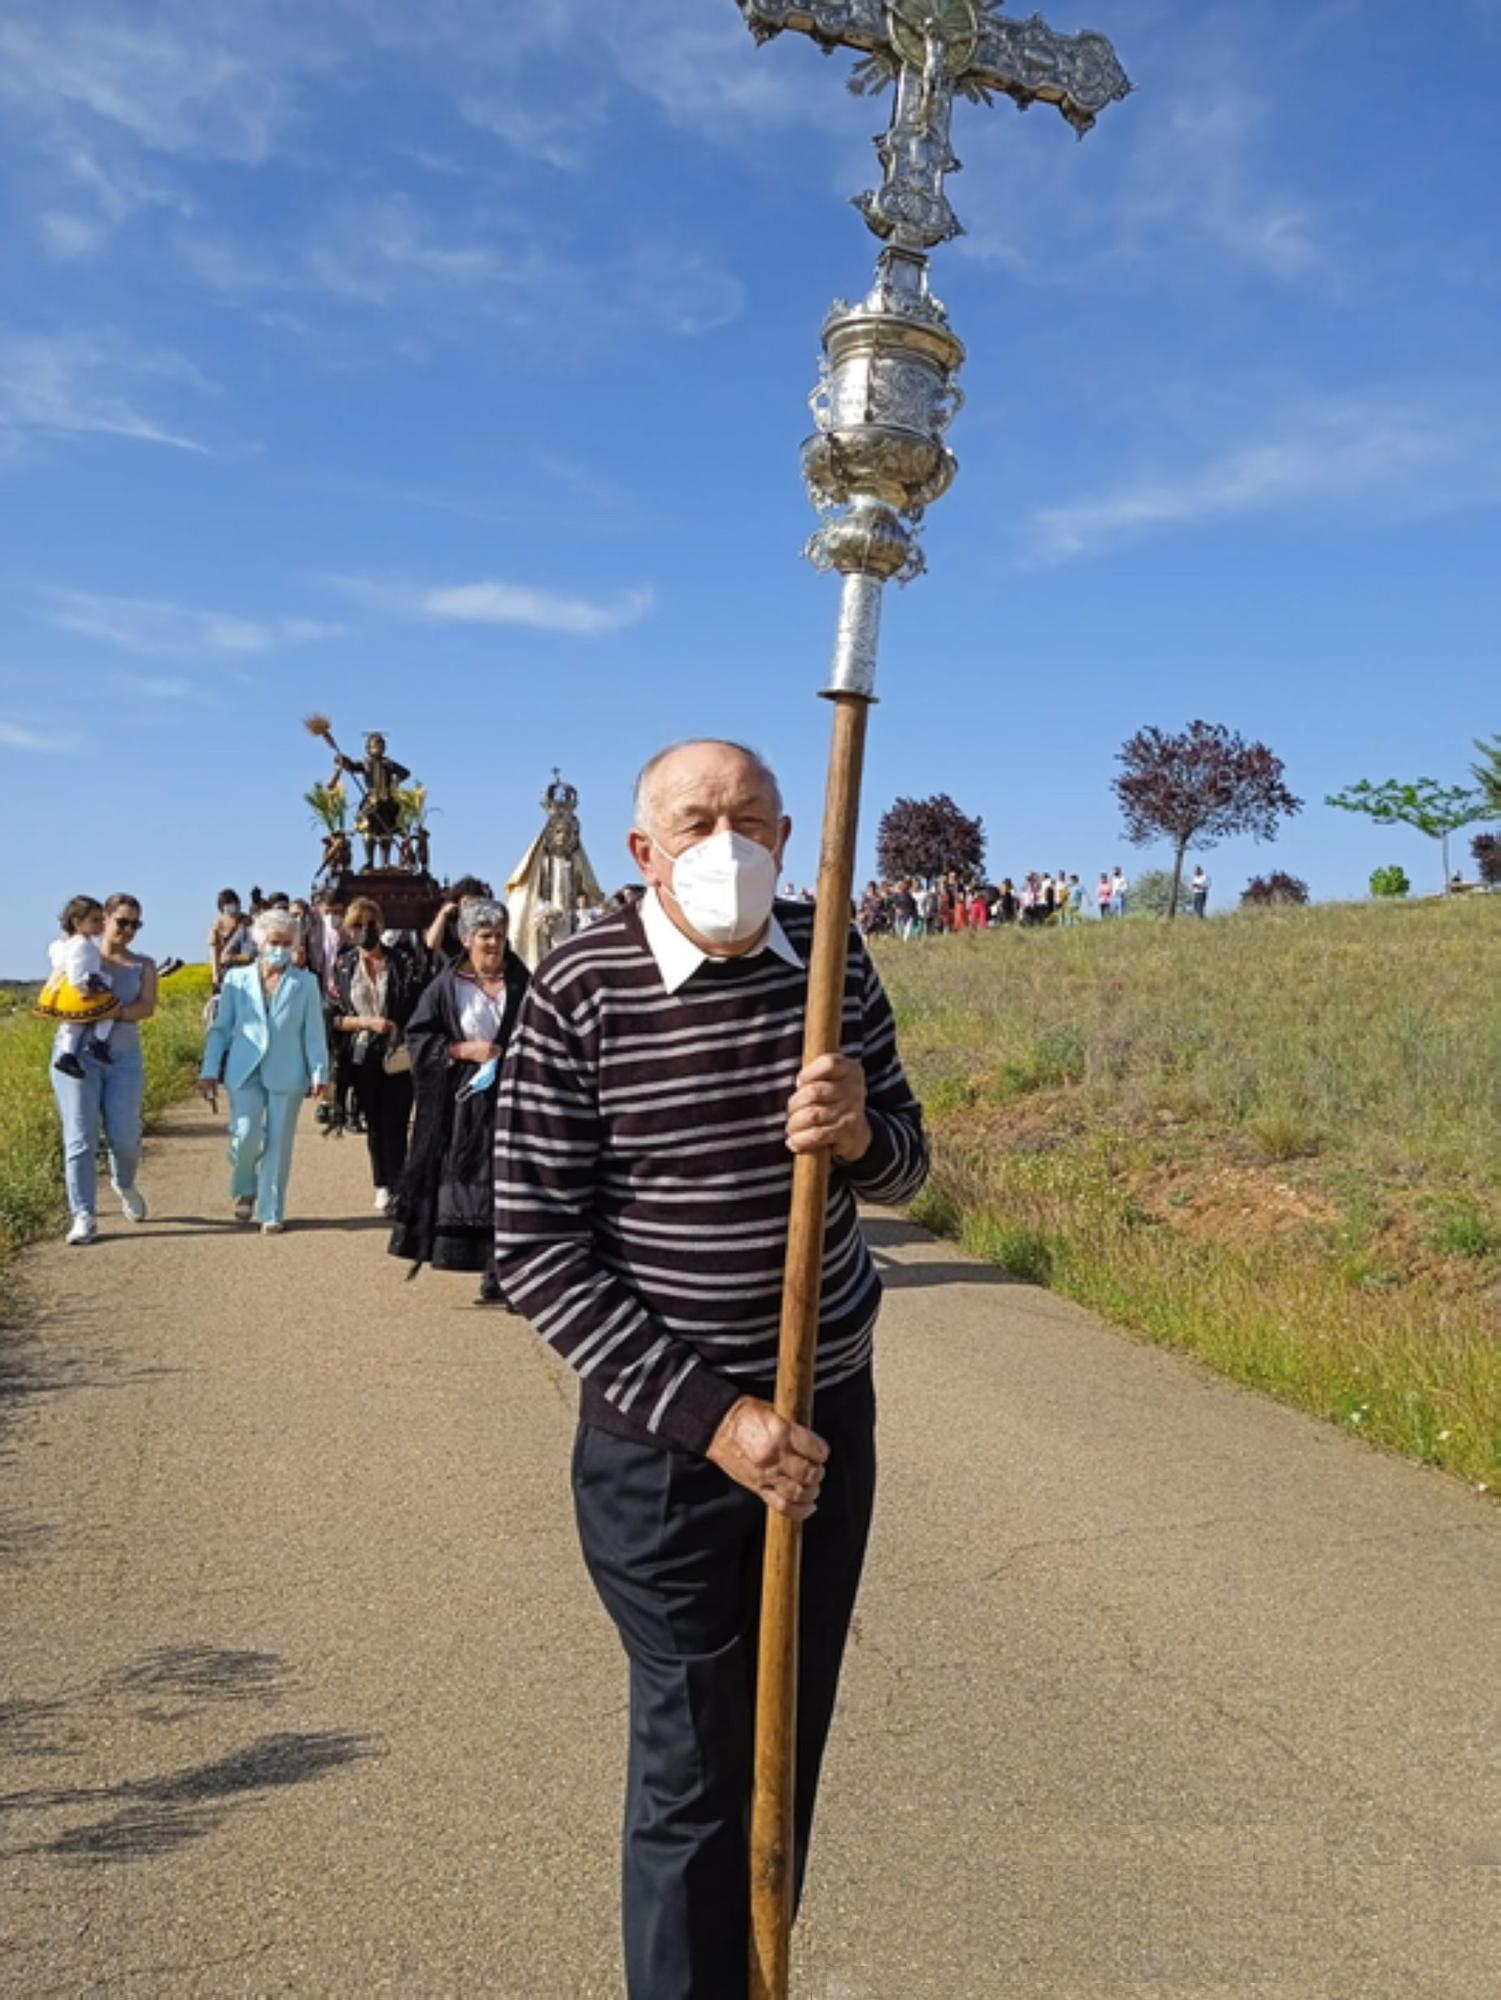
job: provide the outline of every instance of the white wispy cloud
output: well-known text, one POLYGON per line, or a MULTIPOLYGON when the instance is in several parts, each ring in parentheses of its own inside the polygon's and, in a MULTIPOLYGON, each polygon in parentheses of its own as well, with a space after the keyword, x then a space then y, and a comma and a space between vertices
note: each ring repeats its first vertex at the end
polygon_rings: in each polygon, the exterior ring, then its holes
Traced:
POLYGON ((110 684, 122 692, 153 703, 183 702, 195 702, 202 699, 202 690, 198 684, 183 676, 146 675, 121 672, 109 676, 110 684))
POLYGON ((119 386, 120 377, 175 378, 203 386, 195 371, 174 356, 133 355, 120 345, 80 335, 0 334, 0 443, 9 435, 12 447, 23 432, 63 439, 97 435, 203 454, 209 447, 142 409, 119 386))
POLYGON ((354 599, 390 613, 433 622, 507 625, 584 638, 604 637, 641 621, 655 608, 655 594, 649 587, 638 587, 604 600, 568 596, 535 587, 492 579, 465 584, 428 586, 351 577, 330 579, 354 599))
POLYGON ((1220 452, 1203 464, 1167 474, 1144 475, 1096 495, 1036 510, 1030 520, 1028 556, 1035 565, 1056 564, 1087 556, 1151 531, 1282 509, 1392 503, 1422 505, 1431 483, 1422 476, 1449 468, 1468 448, 1465 432, 1428 411, 1349 402, 1303 410, 1272 431, 1220 452))
POLYGON ((1115 210, 1123 249, 1137 252, 1171 243, 1181 256, 1183 243, 1197 241, 1261 275, 1288 284, 1333 284, 1338 276, 1336 258, 1323 237, 1313 204, 1279 184, 1286 173, 1276 158, 1273 107, 1240 90, 1224 89, 1204 96, 1179 98, 1144 128, 1115 210))
POLYGON ((578 172, 590 159, 593 137, 601 116, 601 102, 560 105, 555 111, 524 103, 514 94, 465 99, 460 108, 468 124, 502 141, 511 151, 561 172, 578 172))
POLYGON ((61 630, 101 641, 125 651, 144 656, 188 660, 240 660, 340 636, 344 628, 337 624, 300 617, 263 619, 187 607, 161 600, 140 599, 63 589, 51 592, 50 622, 61 630))
POLYGON ((0 20, 0 96, 13 100, 17 115, 60 121, 69 114, 83 114, 105 130, 118 130, 142 146, 163 154, 193 154, 239 161, 264 159, 281 100, 284 53, 274 62, 259 55, 253 23, 220 6, 141 8, 139 12, 88 4, 11 9, 0 20))
POLYGON ((77 737, 70 734, 36 730, 26 726, 0 721, 0 747, 23 752, 46 755, 65 754, 77 747, 77 737))
POLYGON ((393 351, 411 350, 412 335, 441 342, 499 325, 534 342, 550 355, 578 348, 624 326, 654 326, 682 338, 701 335, 734 320, 744 307, 745 285, 702 248, 664 235, 582 257, 544 223, 522 229, 507 214, 438 220, 423 204, 405 193, 343 206, 314 218, 303 241, 277 258, 194 229, 179 232, 176 251, 183 269, 226 303, 251 310, 289 334, 317 339, 327 330, 316 321, 270 317, 280 299, 362 314, 358 343, 367 365, 372 351, 370 312, 387 314, 398 331, 393 351))

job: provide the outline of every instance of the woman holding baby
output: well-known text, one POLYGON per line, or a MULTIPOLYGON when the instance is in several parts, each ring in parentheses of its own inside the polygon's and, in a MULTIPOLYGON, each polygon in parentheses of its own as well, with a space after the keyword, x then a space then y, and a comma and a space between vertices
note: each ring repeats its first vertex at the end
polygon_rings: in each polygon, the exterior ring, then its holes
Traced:
POLYGON ((90 1035, 74 1050, 60 1046, 70 1036, 66 1024, 59 1028, 51 1079, 63 1129, 64 1175, 71 1220, 65 1242, 76 1247, 91 1244, 97 1235, 97 1151, 102 1129, 109 1160, 111 1183, 125 1217, 134 1224, 146 1220, 147 1204, 136 1184, 141 1150, 144 1083, 139 1024, 153 1015, 157 1005, 157 969, 154 961, 133 949, 144 919, 138 899, 120 892, 103 903, 103 924, 97 935, 98 975, 115 999, 106 1043, 90 1035))

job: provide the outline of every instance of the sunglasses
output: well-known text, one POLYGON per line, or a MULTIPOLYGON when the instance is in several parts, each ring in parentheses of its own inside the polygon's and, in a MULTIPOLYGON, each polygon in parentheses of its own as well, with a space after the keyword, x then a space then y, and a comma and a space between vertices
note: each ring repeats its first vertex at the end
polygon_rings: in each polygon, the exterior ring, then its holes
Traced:
POLYGON ((140 918, 126 918, 117 916, 112 919, 117 928, 131 931, 135 931, 141 928, 144 920, 140 918))

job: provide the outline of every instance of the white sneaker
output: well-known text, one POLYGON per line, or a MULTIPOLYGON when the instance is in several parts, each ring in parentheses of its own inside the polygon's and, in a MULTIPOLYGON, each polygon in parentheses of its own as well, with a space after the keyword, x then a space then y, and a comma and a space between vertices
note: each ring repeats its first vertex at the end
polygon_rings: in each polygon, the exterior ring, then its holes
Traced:
POLYGON ((148 1217, 148 1203, 136 1187, 121 1187, 117 1184, 113 1184, 119 1199, 122 1212, 127 1219, 136 1224, 143 1223, 148 1217))
POLYGON ((272 1221, 261 1224, 261 1232, 263 1236, 285 1233, 285 1223, 272 1221))
POLYGON ((236 1198, 233 1205, 233 1213, 235 1221, 242 1224, 249 1223, 252 1217, 254 1206, 254 1197, 247 1195, 236 1198))
POLYGON ((381 1187, 376 1189, 374 1200, 374 1210, 382 1215, 388 1212, 391 1204, 391 1195, 388 1189, 381 1187))
POLYGON ((96 1218, 92 1212, 81 1212, 74 1217, 65 1239, 66 1244, 70 1246, 80 1246, 92 1244, 96 1238, 97 1231, 96 1218))

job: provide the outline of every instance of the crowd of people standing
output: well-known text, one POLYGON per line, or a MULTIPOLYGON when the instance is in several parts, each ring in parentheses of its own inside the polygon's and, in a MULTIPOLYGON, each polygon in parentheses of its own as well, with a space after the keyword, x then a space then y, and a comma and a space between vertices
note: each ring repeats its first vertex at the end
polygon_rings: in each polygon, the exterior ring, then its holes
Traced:
POLYGON ((865 935, 891 934, 905 940, 948 933, 983 931, 1014 925, 1027 929, 1052 924, 1068 925, 1096 915, 1101 919, 1123 918, 1128 914, 1130 885, 1123 868, 1102 871, 1092 888, 1075 871, 1031 871, 1018 881, 1006 876, 997 884, 965 879, 953 871, 932 879, 914 877, 885 882, 869 881, 857 907, 858 924, 865 935))

